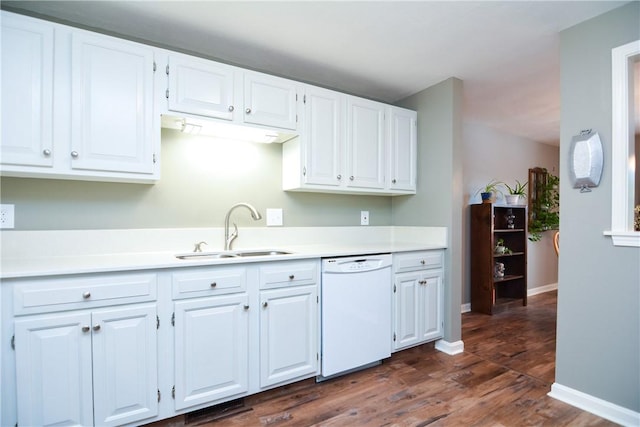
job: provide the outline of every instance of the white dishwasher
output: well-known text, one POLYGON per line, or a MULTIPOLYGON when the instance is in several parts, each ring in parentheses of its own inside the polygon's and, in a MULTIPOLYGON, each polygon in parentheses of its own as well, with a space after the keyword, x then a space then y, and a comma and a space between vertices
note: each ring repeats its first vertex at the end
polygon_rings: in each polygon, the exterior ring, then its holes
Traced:
POLYGON ((391 312, 392 296, 391 269, 392 259, 390 254, 383 254, 322 259, 321 304, 321 322, 322 352, 321 375, 318 380, 372 365, 391 355, 391 312))

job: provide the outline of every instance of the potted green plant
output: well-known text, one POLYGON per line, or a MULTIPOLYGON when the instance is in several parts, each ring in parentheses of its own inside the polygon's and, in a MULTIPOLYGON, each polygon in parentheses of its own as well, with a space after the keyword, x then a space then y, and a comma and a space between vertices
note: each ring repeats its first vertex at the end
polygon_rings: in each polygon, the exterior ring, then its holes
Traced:
POLYGON ((498 255, 511 254, 512 254, 512 252, 509 248, 504 245, 504 241, 501 237, 496 241, 496 245, 494 249, 494 254, 498 255))
POLYGON ((530 208, 531 212, 528 228, 530 234, 529 241, 539 241, 541 238, 541 233, 548 230, 558 229, 559 225, 559 177, 548 173, 546 179, 541 185, 535 201, 530 208))
POLYGON ((495 201, 497 194, 503 194, 499 187, 502 183, 500 181, 492 180, 482 188, 477 191, 476 194, 480 193, 483 203, 491 203, 495 201))
POLYGON ((523 184, 516 180, 516 184, 512 187, 505 183, 504 184, 507 189, 509 194, 505 196, 506 202, 509 205, 518 205, 521 199, 524 199, 525 195, 525 190, 528 183, 526 182, 523 184))

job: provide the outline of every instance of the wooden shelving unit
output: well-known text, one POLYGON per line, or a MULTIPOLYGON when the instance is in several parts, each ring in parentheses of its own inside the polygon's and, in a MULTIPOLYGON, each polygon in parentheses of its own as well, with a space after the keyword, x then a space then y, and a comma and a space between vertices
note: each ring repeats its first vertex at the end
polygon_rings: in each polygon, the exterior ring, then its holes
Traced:
POLYGON ((493 314, 514 305, 527 305, 527 212, 525 206, 497 206, 488 203, 471 205, 471 311, 493 314), (502 239, 505 246, 512 252, 498 255, 494 251, 498 239, 502 239), (504 277, 495 276, 495 263, 504 263, 504 277), (508 214, 512 216, 510 224, 507 218, 508 214))

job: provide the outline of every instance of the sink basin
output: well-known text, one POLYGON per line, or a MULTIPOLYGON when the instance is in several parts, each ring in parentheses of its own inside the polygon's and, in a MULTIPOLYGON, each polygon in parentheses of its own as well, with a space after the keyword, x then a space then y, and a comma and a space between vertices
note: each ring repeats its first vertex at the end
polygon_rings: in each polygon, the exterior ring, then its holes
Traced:
POLYGON ((291 254, 291 252, 280 250, 248 250, 244 251, 235 251, 232 253, 239 257, 263 256, 269 256, 284 255, 291 254))
POLYGON ((234 258, 238 256, 233 253, 227 252, 195 252, 191 253, 187 253, 175 255, 176 258, 186 260, 202 260, 211 259, 230 258, 234 258))
POLYGON ((291 253, 291 252, 280 250, 258 249, 260 250, 245 250, 221 252, 196 252, 179 254, 175 255, 176 258, 184 260, 203 260, 212 259, 231 258, 244 257, 267 256, 286 255, 291 253))

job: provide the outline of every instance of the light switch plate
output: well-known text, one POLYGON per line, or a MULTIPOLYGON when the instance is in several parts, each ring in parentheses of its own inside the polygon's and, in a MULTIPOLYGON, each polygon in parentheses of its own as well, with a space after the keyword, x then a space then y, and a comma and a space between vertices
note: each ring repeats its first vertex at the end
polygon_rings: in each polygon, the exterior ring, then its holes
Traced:
POLYGON ((0 229, 13 229, 15 226, 14 221, 15 217, 14 206, 13 204, 0 204, 0 229))
POLYGON ((369 225, 369 211, 361 211, 361 225, 369 225))
POLYGON ((283 226, 283 210, 280 208, 266 208, 266 226, 283 226))

